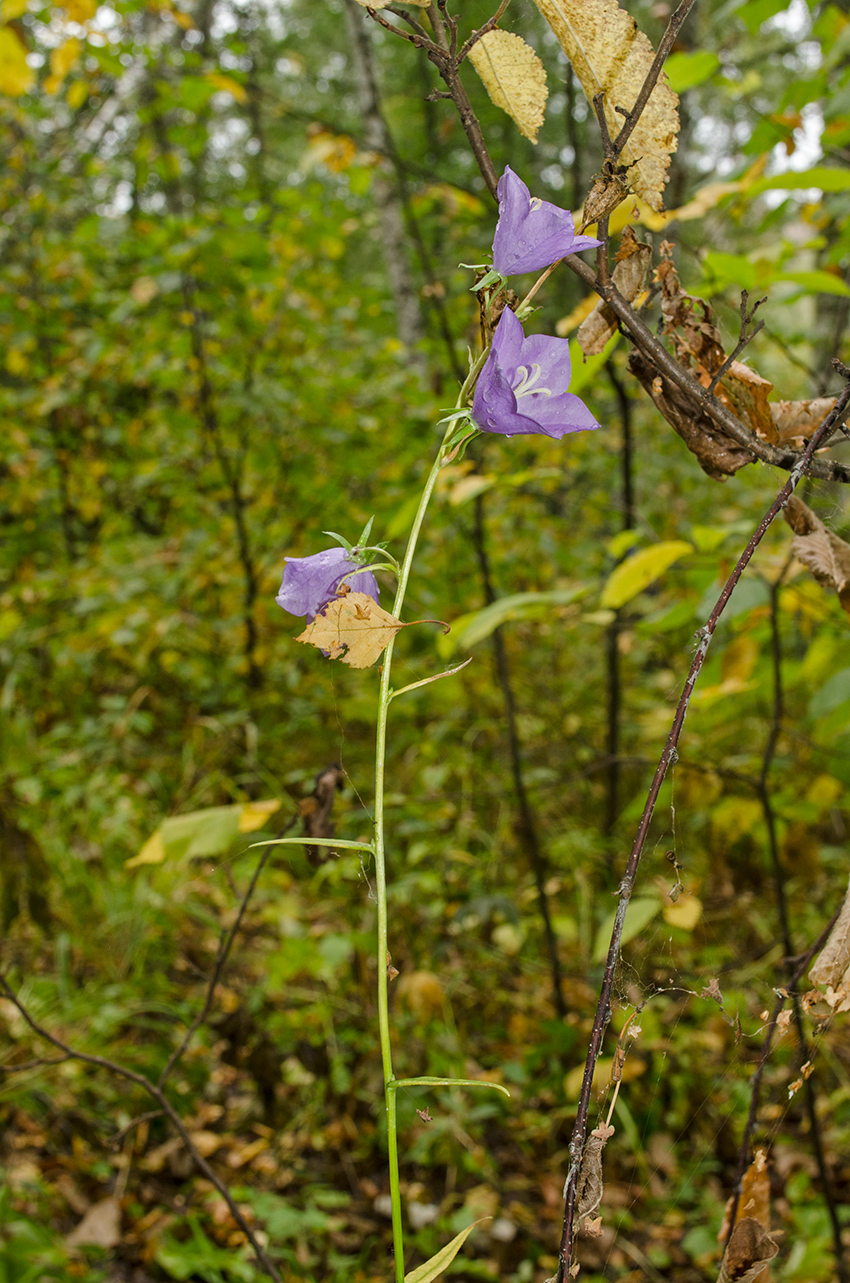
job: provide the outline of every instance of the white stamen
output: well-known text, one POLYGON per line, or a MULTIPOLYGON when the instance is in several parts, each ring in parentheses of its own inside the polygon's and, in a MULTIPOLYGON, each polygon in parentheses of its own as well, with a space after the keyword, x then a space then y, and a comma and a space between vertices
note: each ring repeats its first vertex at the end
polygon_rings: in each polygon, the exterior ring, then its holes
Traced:
POLYGON ((541 366, 535 362, 531 368, 531 373, 526 366, 519 366, 516 373, 521 376, 520 383, 512 390, 517 398, 533 394, 549 396, 553 395, 552 391, 547 388, 534 386, 541 375, 541 366))

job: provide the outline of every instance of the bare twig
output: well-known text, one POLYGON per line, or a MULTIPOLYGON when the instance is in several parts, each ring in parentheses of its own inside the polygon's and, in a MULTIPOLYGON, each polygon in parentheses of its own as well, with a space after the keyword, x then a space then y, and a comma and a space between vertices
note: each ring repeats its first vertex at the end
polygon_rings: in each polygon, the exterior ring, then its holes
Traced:
POLYGON ((735 1180, 728 1218, 729 1225, 727 1241, 735 1222, 742 1189, 743 1176, 748 1163, 751 1140, 757 1116, 761 1080, 769 1057, 780 1014, 789 995, 809 966, 812 960, 824 945, 841 912, 840 906, 830 921, 796 967, 788 982, 788 988, 778 995, 767 1029, 763 1049, 751 1082, 750 1105, 739 1152, 735 1180))
POLYGON ((829 439, 850 406, 850 388, 849 384, 839 397, 834 408, 818 427, 786 482, 761 520, 730 575, 704 627, 699 631, 697 648, 678 703, 671 728, 652 781, 629 859, 620 884, 617 909, 586 1061, 576 1120, 570 1142, 570 1166, 565 1186, 565 1213, 557 1278, 560 1283, 569 1273, 572 1252, 577 1183, 586 1133, 587 1119, 594 1072, 611 1012, 610 1004, 614 977, 627 910, 635 883, 639 864, 660 790, 669 766, 677 758, 677 747, 695 685, 704 663, 718 621, 746 567, 775 517, 785 505, 810 464, 815 450, 829 439))
POLYGON ((214 1186, 226 1203, 231 1215, 250 1243, 262 1268, 277 1283, 283 1283, 280 1273, 263 1248, 227 1187, 199 1152, 182 1120, 162 1090, 145 1076, 109 1059, 77 1051, 49 1032, 35 1020, 14 992, 5 977, 0 973, 0 987, 34 1032, 69 1057, 104 1069, 136 1084, 154 1099, 173 1125, 198 1169, 214 1186))
POLYGON ((765 323, 762 319, 750 329, 751 324, 759 307, 767 301, 767 296, 757 300, 753 305, 752 309, 748 311, 748 291, 743 289, 740 303, 741 325, 738 341, 733 351, 726 359, 714 375, 705 391, 705 400, 712 396, 718 384, 740 354, 763 328, 765 323))
POLYGON ((664 64, 672 49, 676 38, 696 0, 684 0, 671 16, 652 63, 636 100, 630 111, 626 111, 620 106, 614 108, 625 117, 625 122, 613 144, 613 158, 617 158, 622 152, 641 116, 655 87, 664 64))
MULTIPOLYGON (((575 255, 569 255, 562 261, 608 303, 639 350, 658 367, 659 371, 692 399, 695 408, 700 407, 735 441, 746 448, 754 457, 772 466, 793 472, 802 458, 801 453, 772 445, 759 438, 715 397, 703 404, 705 389, 691 373, 675 359, 651 332, 634 308, 620 293, 612 282, 606 285, 601 283, 591 267, 575 255)), ((833 460, 813 460, 807 468, 808 476, 826 480, 850 482, 850 467, 833 460)))
POLYGON ((460 50, 457 56, 457 66, 462 63, 476 43, 485 35, 494 29, 507 8, 511 0, 501 0, 498 9, 494 15, 484 23, 482 27, 472 33, 460 50))
MULTIPOLYGON (((206 1019, 212 1005, 215 990, 228 959, 235 938, 240 928, 248 904, 271 852, 272 848, 267 846, 263 851, 247 889, 240 903, 236 918, 230 930, 223 933, 220 940, 218 953, 212 976, 209 981, 203 1005, 196 1015, 177 1048, 172 1052, 161 1073, 157 1085, 159 1089, 163 1088, 174 1067, 184 1054, 194 1034, 206 1019)), ((297 818, 296 814, 287 826, 291 828, 297 818)), ((287 831, 285 827, 278 836, 287 831)))
POLYGON ((163 1111, 158 1109, 146 1112, 134 1118, 125 1126, 108 1138, 107 1143, 110 1148, 118 1148, 125 1137, 135 1128, 162 1116, 163 1111))

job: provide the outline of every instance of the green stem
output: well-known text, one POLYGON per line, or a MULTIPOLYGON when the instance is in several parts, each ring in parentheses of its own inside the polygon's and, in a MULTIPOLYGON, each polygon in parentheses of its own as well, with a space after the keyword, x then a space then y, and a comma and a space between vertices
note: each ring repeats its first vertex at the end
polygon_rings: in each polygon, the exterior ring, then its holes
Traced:
MULTIPOLYGON (((388 1007, 388 967, 389 963, 384 822, 385 770, 388 711, 392 696, 390 681, 395 636, 385 651, 380 681, 376 738, 374 846, 377 910, 378 1020, 385 1094, 393 1238, 396 1283, 404 1283, 404 1254, 397 1139, 397 1122, 388 1007)), ((446 445, 455 428, 453 421, 448 426, 425 484, 414 520, 401 567, 392 613, 398 618, 402 609, 413 559, 426 512, 440 472, 445 462, 446 445)), ((458 396, 457 407, 462 407, 487 355, 486 348, 474 363, 458 396)))

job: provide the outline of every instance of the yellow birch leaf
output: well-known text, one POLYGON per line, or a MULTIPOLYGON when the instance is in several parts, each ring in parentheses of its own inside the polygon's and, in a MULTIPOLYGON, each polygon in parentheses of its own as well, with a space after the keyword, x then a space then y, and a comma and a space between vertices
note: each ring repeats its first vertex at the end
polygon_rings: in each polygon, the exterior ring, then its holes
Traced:
MULTIPOLYGON (((356 2, 365 8, 372 8, 378 10, 383 9, 393 2, 393 0, 356 0, 356 2)), ((425 8, 429 6, 431 0, 406 0, 407 4, 425 8)))
POLYGON ((145 865, 162 863, 165 859, 165 849, 160 829, 157 829, 153 835, 145 842, 138 854, 125 862, 125 868, 133 868, 145 865))
POLYGON ((3 0, 0 4, 0 18, 4 21, 9 22, 19 17, 27 10, 28 4, 28 0, 3 0))
POLYGON ((247 101, 247 93, 243 85, 230 76, 216 72, 209 72, 205 77, 208 82, 215 86, 218 90, 229 93, 240 104, 247 101))
POLYGON ((545 68, 534 50, 519 35, 496 29, 485 34, 471 49, 469 58, 482 81, 493 103, 512 117, 522 134, 536 144, 538 131, 543 122, 548 94, 545 68))
POLYGON ((682 895, 675 903, 665 905, 662 911, 662 916, 667 924, 680 928, 686 931, 692 931, 700 920, 702 913, 702 903, 697 897, 687 893, 682 895))
POLYGON ((75 67, 79 60, 82 48, 81 42, 75 37, 71 37, 51 52, 50 59, 50 68, 52 75, 60 81, 66 77, 69 71, 75 67))
POLYGON ((0 94, 16 97, 24 94, 31 89, 35 81, 34 71, 27 65, 25 48, 11 27, 0 27, 0 94))
POLYGON ((268 818, 276 813, 280 808, 280 802, 277 798, 250 802, 243 805, 239 819, 239 833, 246 833, 252 832, 262 828, 268 818))
POLYGON ((94 17, 97 9, 97 0, 64 0, 63 6, 66 11, 69 20, 83 25, 94 17))
POLYGON ((617 609, 628 603, 665 572, 673 563, 684 555, 693 551, 693 546, 685 541, 662 541, 638 552, 620 564, 612 573, 605 585, 600 600, 601 607, 617 609))
POLYGON ((323 612, 295 639, 327 651, 331 659, 338 659, 354 668, 367 668, 376 661, 399 629, 405 625, 383 609, 367 593, 351 592, 329 603, 323 612))
POLYGON ((72 110, 78 110, 86 100, 90 89, 89 82, 83 79, 77 79, 69 86, 65 96, 68 104, 72 110))
MULTIPOLYGON (((650 41, 637 27, 632 17, 613 0, 534 0, 549 23, 568 57, 589 101, 600 93, 604 93, 604 109, 611 136, 615 138, 623 123, 623 117, 614 110, 619 106, 629 110, 633 107, 654 57, 650 41)), ((676 150, 679 127, 678 100, 663 72, 622 154, 623 163, 632 166, 627 177, 631 187, 653 210, 660 211, 671 153, 676 150)))

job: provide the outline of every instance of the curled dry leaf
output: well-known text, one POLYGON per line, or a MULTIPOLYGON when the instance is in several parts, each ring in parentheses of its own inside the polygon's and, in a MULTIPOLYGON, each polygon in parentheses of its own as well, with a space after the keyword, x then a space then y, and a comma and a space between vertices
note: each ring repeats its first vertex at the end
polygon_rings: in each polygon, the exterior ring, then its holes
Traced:
MULTIPOLYGON (((631 227, 626 227, 623 233, 622 244, 616 255, 612 278, 613 282, 626 300, 633 303, 643 287, 651 256, 651 247, 638 241, 631 227)), ((618 323, 615 313, 604 301, 599 300, 594 309, 578 328, 577 340, 585 356, 599 354, 616 330, 618 323)))
MULTIPOLYGON (((601 92, 604 96, 604 109, 611 136, 615 138, 624 123, 616 108, 632 109, 654 58, 654 51, 648 38, 638 30, 633 18, 613 0, 534 0, 552 28, 568 57, 589 101, 601 92)), ((655 211, 661 210, 671 153, 676 150, 679 127, 678 100, 663 72, 622 154, 622 161, 629 166, 629 185, 655 211)))
POLYGON ((697 458, 704 471, 713 479, 722 480, 754 461, 748 450, 729 437, 705 414, 695 413, 691 399, 674 384, 663 376, 660 370, 646 357, 635 349, 629 355, 629 368, 649 394, 662 415, 670 424, 697 458))
POLYGON ((843 983, 850 985, 850 930, 850 882, 848 887, 840 914, 817 960, 809 972, 809 977, 813 984, 824 984, 836 988, 843 983))
POLYGON ((733 361, 720 382, 720 399, 744 422, 763 439, 772 442, 778 439, 768 397, 773 388, 772 384, 742 362, 733 361))
POLYGON ((511 116, 522 134, 536 144, 538 131, 543 122, 548 94, 545 69, 537 54, 519 35, 496 29, 488 32, 475 43, 469 53, 469 58, 494 104, 511 116))
POLYGON ((794 402, 781 401, 771 404, 770 409, 774 423, 775 435, 774 440, 781 444, 801 445, 808 440, 823 420, 834 408, 837 398, 833 397, 826 397, 794 402))
POLYGON ((822 586, 834 588, 837 592, 840 603, 846 614, 850 617, 850 545, 831 532, 810 508, 795 495, 791 495, 784 511, 785 519, 791 527, 795 536, 792 543, 792 552, 811 572, 813 576, 822 586))
MULTIPOLYGON (((379 10, 387 7, 394 0, 355 0, 361 7, 379 10)), ((424 8, 429 6, 431 0, 405 0, 406 4, 424 8)))
MULTIPOLYGON (((615 1133, 613 1126, 602 1123, 591 1132, 585 1143, 577 1185, 577 1213, 580 1219, 586 1222, 591 1222, 601 1203, 603 1192, 602 1167, 602 1154, 608 1139, 615 1133)), ((589 1229, 586 1223, 584 1228, 589 1229)))
POLYGON ((752 1217, 746 1217, 736 1223, 723 1258, 717 1283, 760 1283, 771 1260, 777 1255, 780 1247, 765 1227, 752 1217))
POLYGON ((324 610, 296 639, 326 651, 331 659, 338 659, 354 668, 367 668, 377 660, 398 630, 405 625, 380 607, 367 593, 350 592, 329 603, 324 610))

